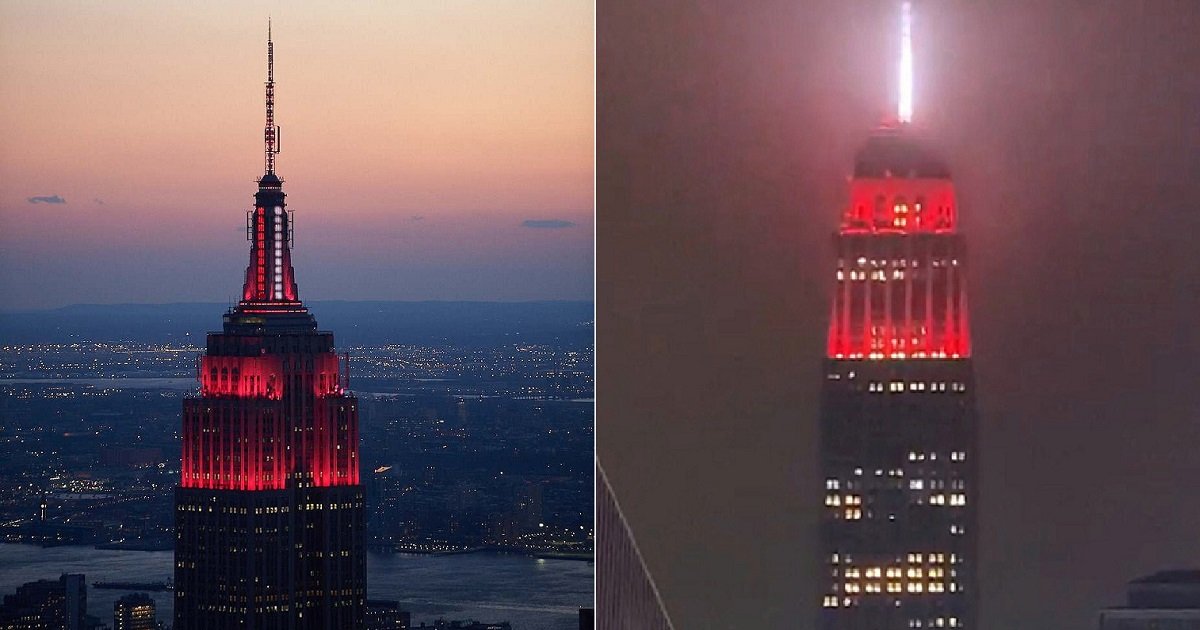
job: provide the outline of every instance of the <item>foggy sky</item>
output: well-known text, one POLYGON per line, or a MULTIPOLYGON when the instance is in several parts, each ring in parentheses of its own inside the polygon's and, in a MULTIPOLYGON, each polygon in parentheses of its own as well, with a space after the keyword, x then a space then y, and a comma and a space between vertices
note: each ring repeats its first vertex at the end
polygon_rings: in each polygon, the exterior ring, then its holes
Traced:
MULTIPOLYGON (((916 123, 945 156, 957 183, 961 222, 970 254, 970 300, 981 419, 982 620, 987 630, 1093 628, 1099 607, 1123 603, 1125 581, 1163 568, 1200 567, 1200 507, 1194 487, 1200 476, 1200 335, 1197 331, 1200 275, 1200 4, 1181 0, 1140 3, 1022 2, 916 2, 916 123)), ((845 197, 853 153, 894 102, 896 1, 604 1, 598 11, 597 352, 598 450, 678 628, 807 627, 814 617, 814 548, 821 497, 816 471, 817 394, 834 261, 831 240, 845 197)))
POLYGON ((12 0, 0 5, 0 308, 35 308, 82 302, 212 301, 238 295, 248 252, 243 226, 263 165, 263 119, 267 16, 273 16, 276 59, 276 119, 283 132, 278 167, 297 220, 295 262, 301 296, 307 299, 587 299, 591 296, 594 72, 593 7, 588 1, 307 2, 89 3, 12 0), (560 229, 523 228, 525 220, 573 223, 560 229))

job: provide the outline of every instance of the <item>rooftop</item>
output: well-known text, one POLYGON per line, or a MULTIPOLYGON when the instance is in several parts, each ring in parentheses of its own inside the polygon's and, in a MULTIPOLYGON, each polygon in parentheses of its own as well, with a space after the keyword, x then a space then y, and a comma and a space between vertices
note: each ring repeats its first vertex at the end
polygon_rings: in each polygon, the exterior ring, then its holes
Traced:
POLYGON ((1191 584, 1200 585, 1200 570, 1190 569, 1183 570, 1170 570, 1160 571, 1151 575, 1142 577, 1131 581, 1131 584, 1191 584))

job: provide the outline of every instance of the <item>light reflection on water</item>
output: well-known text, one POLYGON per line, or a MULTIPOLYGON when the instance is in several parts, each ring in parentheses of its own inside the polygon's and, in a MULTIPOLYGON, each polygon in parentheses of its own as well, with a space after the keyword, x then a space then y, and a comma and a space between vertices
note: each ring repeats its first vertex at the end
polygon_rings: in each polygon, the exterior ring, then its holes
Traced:
MULTIPOLYGON (((514 630, 576 630, 579 606, 592 606, 593 567, 584 561, 539 559, 510 554, 482 553, 448 555, 390 554, 367 554, 369 598, 396 600, 413 613, 413 622, 431 621, 437 617, 486 621, 511 621, 514 630)), ((0 544, 0 595, 13 593, 20 584, 41 579, 56 579, 60 573, 84 573, 89 586, 87 594, 89 613, 108 623, 112 618, 112 605, 125 591, 91 588, 92 581, 163 581, 172 576, 173 552, 167 551, 152 552, 105 550, 76 546, 44 548, 30 545, 0 544)), ((172 604, 170 592, 148 593, 155 599, 160 620, 170 619, 172 604)))

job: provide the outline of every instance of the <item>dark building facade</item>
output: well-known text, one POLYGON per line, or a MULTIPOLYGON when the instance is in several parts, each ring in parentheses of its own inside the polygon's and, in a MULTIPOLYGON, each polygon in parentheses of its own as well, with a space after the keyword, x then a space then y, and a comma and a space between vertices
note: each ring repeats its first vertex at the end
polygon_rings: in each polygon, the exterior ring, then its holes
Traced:
POLYGON ((1200 570, 1170 570, 1160 572, 1131 581, 1128 586, 1127 602, 1125 606, 1106 609, 1100 612, 1099 630, 1200 630, 1200 570))
POLYGON ((966 293, 966 253, 958 225, 954 188, 947 167, 920 143, 908 123, 894 122, 878 128, 858 154, 850 187, 850 202, 834 240, 837 262, 821 407, 820 450, 824 506, 820 526, 820 578, 822 601, 819 627, 826 630, 893 630, 917 628, 975 628, 977 613, 977 424, 966 293))
POLYGON ((83 630, 88 627, 86 612, 87 605, 85 576, 81 574, 62 574, 58 580, 41 580, 21 585, 14 594, 4 596, 3 604, 0 608, 0 630, 83 630))
POLYGON ((646 568, 633 536, 603 470, 597 461, 596 472, 596 588, 596 610, 595 627, 599 630, 623 630, 636 628, 640 630, 672 630, 673 626, 666 613, 654 582, 646 568))
POLYGON ((316 321, 300 300, 291 263, 292 220, 275 166, 279 132, 274 123, 273 45, 268 37, 266 159, 253 210, 247 213, 246 234, 252 243, 241 302, 224 315, 222 331, 209 333, 199 368, 200 394, 184 402, 182 478, 176 493, 174 624, 175 630, 356 629, 362 627, 365 601, 364 491, 359 479, 357 400, 347 392, 343 361, 335 352, 333 333, 318 330, 316 321))

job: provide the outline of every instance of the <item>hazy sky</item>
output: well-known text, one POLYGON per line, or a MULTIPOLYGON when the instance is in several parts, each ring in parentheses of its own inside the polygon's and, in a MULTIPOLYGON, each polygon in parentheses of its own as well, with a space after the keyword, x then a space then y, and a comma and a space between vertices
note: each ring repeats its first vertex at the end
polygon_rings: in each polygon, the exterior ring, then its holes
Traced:
POLYGON ((203 301, 237 296, 248 251, 243 226, 262 167, 263 90, 267 17, 274 20, 277 118, 283 134, 278 166, 297 222, 295 261, 301 296, 307 299, 587 299, 591 296, 594 73, 593 5, 590 1, 550 0, 387 2, 6 2, 0 11, 0 308, 34 308, 76 303, 203 301))
MULTIPOLYGON (((981 423, 981 565, 983 630, 1055 630, 1095 628, 1098 608, 1123 602, 1125 581, 1163 568, 1200 567, 1200 507, 1194 487, 1200 478, 1200 254, 1200 2, 1093 2, 917 0, 914 30, 917 84, 914 123, 943 154, 956 180, 969 259, 970 301, 981 423)), ((824 492, 816 468, 817 397, 835 262, 831 239, 844 205, 854 152, 894 102, 896 0, 604 0, 598 13, 597 432, 599 453, 678 628, 804 628, 814 619, 817 521, 824 492)))

